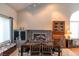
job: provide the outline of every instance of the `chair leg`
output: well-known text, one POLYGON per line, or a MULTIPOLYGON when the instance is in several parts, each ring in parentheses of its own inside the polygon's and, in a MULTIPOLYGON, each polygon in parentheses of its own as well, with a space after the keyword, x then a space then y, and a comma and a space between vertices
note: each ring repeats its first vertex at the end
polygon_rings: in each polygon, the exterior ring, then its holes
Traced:
POLYGON ((58 52, 58 56, 60 56, 60 52, 58 52))

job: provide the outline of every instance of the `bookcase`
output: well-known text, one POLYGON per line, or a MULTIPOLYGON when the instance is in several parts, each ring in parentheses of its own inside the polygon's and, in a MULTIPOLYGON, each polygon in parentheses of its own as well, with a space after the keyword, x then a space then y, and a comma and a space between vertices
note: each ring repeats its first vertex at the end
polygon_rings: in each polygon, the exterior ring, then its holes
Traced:
POLYGON ((65 47, 65 41, 64 43, 65 39, 64 37, 65 29, 65 21, 53 21, 53 25, 52 29, 53 27, 52 31, 54 32, 52 32, 54 44, 54 47, 60 47, 60 45, 62 45, 62 47, 65 47), (61 43, 62 43, 63 44, 61 44, 61 43))

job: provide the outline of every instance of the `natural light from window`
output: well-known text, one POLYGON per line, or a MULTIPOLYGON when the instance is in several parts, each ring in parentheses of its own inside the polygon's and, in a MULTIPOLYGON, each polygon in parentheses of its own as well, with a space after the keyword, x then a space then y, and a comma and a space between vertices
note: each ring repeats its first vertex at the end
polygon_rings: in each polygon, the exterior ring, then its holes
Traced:
POLYGON ((0 16, 0 43, 7 41, 11 39, 11 23, 10 19, 5 18, 0 16))
POLYGON ((71 31, 70 39, 79 39, 79 11, 78 11, 74 13, 73 13, 70 19, 70 33, 71 31))

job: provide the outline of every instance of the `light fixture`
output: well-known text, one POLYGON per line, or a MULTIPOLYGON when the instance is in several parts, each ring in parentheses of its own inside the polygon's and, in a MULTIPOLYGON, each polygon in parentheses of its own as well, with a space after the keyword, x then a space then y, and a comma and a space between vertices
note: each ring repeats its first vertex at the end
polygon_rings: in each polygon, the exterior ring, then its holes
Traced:
POLYGON ((67 30, 65 34, 65 38, 68 39, 70 39, 70 34, 71 34, 70 30, 67 30))
POLYGON ((36 5, 35 2, 33 6, 35 9, 36 5))

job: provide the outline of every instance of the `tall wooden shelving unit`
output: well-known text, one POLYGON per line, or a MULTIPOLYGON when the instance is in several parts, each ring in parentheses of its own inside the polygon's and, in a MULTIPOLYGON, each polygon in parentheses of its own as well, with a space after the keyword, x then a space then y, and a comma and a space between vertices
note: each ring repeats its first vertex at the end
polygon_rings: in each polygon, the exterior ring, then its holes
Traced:
POLYGON ((52 33, 53 35, 54 47, 61 47, 59 46, 65 47, 65 39, 64 35, 65 31, 65 21, 53 21, 53 30, 52 28, 53 32, 52 33))

